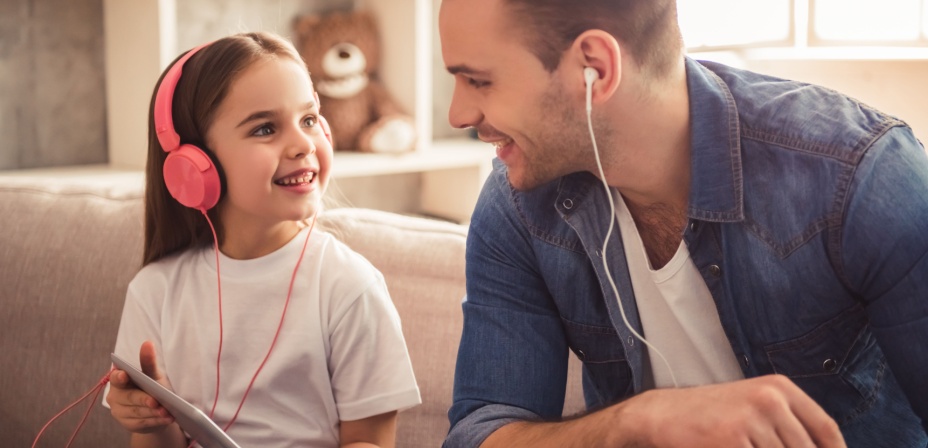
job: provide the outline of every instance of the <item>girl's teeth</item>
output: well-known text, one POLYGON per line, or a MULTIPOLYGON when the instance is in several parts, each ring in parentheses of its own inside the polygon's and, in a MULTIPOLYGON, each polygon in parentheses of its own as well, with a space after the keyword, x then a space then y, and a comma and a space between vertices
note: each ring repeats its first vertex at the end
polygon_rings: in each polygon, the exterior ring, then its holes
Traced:
POLYGON ((313 179, 314 175, 313 173, 310 173, 300 177, 288 178, 281 180, 279 183, 283 185, 295 185, 303 183, 309 183, 313 179))

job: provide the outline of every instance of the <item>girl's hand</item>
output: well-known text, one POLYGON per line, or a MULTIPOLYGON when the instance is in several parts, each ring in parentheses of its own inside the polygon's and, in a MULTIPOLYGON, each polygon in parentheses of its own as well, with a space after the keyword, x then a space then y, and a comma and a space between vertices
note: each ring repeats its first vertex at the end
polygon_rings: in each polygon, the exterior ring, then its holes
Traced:
MULTIPOLYGON (((137 387, 124 370, 114 370, 110 375, 110 389, 106 399, 111 408, 111 413, 116 420, 130 432, 144 434, 162 431, 174 423, 174 419, 167 410, 160 405, 157 400, 137 387)), ((166 377, 157 366, 154 344, 149 340, 141 345, 139 357, 141 366, 143 372, 163 385, 171 387, 166 377)))

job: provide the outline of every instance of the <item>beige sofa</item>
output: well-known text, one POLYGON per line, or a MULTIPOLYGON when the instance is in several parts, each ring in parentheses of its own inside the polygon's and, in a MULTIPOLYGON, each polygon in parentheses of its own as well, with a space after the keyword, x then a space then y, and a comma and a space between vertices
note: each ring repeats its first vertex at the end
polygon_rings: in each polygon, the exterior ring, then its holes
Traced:
MULTIPOLYGON (((0 446, 29 447, 43 424, 60 410, 92 388, 107 370, 127 285, 140 265, 142 222, 142 179, 140 173, 115 173, 102 176, 27 176, 0 174, 0 353, 3 357, 0 384, 0 446)), ((424 404, 400 414, 397 447, 438 447, 448 429, 447 410, 450 404, 455 360, 462 322, 460 303, 464 293, 464 247, 466 228, 455 224, 364 209, 331 209, 320 218, 319 226, 332 232, 383 272, 401 318, 424 404)), ((73 446, 86 447, 126 446, 127 435, 97 402, 73 446)), ((45 432, 38 446, 63 448, 86 407, 80 406, 55 423, 45 432)), ((577 370, 573 363, 566 415, 582 409, 577 370)))

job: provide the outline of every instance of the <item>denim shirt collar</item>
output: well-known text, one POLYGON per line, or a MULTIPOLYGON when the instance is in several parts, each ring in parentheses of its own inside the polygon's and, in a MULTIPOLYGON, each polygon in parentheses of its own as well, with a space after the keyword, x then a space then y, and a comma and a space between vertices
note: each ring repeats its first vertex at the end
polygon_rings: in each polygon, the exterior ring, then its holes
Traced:
MULTIPOLYGON (((691 114, 691 185, 688 214, 691 219, 718 222, 737 222, 744 220, 742 163, 741 158, 740 127, 737 107, 728 86, 714 73, 693 59, 686 57, 685 62, 691 114)), ((570 197, 579 204, 584 202, 588 195, 599 196, 595 191, 601 188, 599 180, 589 173, 575 173, 562 178, 558 187, 560 197, 570 197)), ((560 212, 569 213, 568 209, 560 212)))
POLYGON ((717 222, 736 222, 744 219, 743 196, 743 176, 741 156, 740 125, 737 107, 728 86, 714 73, 688 56, 685 60, 690 106, 691 128, 691 186, 688 212, 689 218, 717 222))

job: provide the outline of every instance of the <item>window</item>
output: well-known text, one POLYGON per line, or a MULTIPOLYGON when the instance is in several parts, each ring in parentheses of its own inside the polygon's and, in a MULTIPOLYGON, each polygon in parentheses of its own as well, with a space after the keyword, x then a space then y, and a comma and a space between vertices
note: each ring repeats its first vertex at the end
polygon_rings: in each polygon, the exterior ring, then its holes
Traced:
POLYGON ((792 24, 790 19, 792 0, 678 0, 678 13, 681 29, 688 48, 753 45, 778 43, 783 45, 789 42, 792 24), (760 20, 742 20, 746 17, 763 18, 760 20))
POLYGON ((925 22, 923 11, 928 0, 882 0, 878 2, 870 0, 815 0, 813 4, 812 36, 823 41, 840 42, 867 42, 883 44, 897 42, 915 41, 924 37, 925 22))
POLYGON ((769 0, 678 0, 678 13, 685 44, 691 50, 707 50, 737 47, 843 46, 853 45, 906 46, 928 46, 928 0, 769 0))
POLYGON ((924 37, 928 37, 928 0, 926 3, 922 5, 922 32, 924 37))

